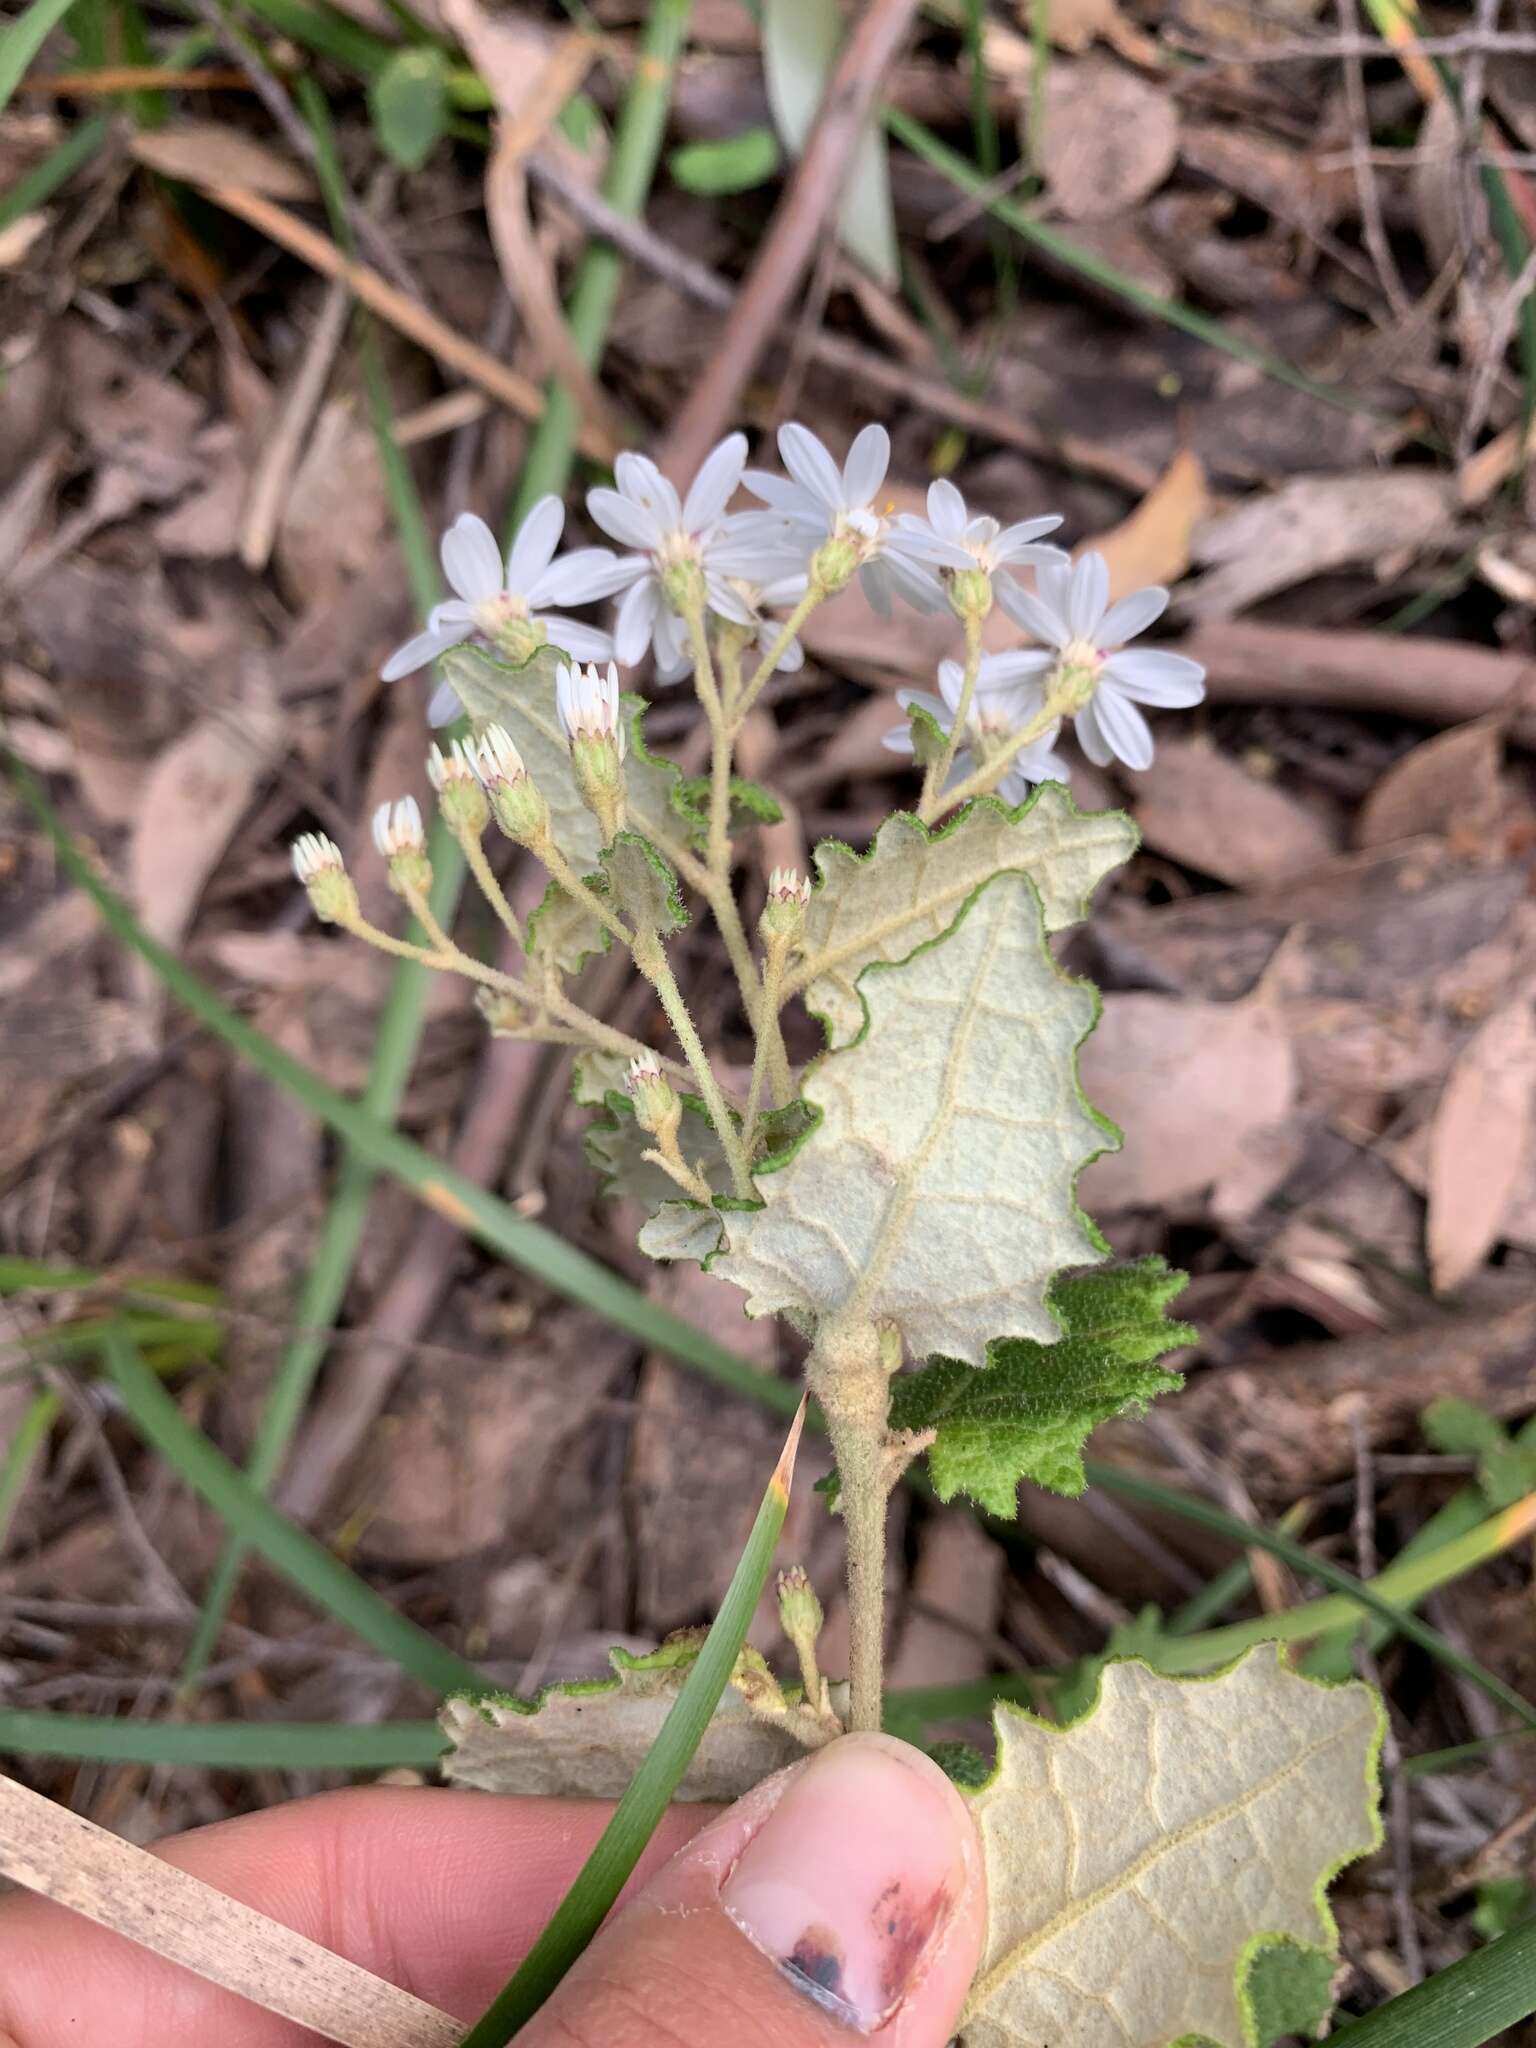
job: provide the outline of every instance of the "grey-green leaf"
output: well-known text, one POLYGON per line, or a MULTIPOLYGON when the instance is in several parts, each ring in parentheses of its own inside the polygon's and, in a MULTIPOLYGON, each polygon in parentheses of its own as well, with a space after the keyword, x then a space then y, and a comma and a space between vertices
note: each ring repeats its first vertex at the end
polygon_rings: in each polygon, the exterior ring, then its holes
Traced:
MULTIPOLYGON (((763 60, 770 107, 778 130, 788 147, 798 155, 814 123, 843 38, 844 14, 826 0, 764 0, 762 11, 763 60)), ((899 281, 899 265, 884 134, 872 121, 859 141, 845 175, 838 231, 845 247, 888 289, 899 281)))
POLYGON ((406 170, 419 171, 445 133, 448 116, 446 61, 441 51, 432 46, 414 46, 391 55, 368 89, 370 108, 376 133, 385 152, 406 170))

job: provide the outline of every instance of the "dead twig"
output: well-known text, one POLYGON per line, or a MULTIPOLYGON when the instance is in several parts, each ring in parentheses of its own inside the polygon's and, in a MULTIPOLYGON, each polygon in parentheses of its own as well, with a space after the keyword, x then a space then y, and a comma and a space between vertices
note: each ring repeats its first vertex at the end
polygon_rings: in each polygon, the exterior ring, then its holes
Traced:
POLYGON ((706 370, 680 412, 657 456, 661 467, 676 478, 692 475, 737 407, 742 392, 814 254, 818 239, 841 191, 844 172, 890 66, 906 39, 918 0, 869 0, 848 37, 798 166, 777 209, 766 240, 706 370))

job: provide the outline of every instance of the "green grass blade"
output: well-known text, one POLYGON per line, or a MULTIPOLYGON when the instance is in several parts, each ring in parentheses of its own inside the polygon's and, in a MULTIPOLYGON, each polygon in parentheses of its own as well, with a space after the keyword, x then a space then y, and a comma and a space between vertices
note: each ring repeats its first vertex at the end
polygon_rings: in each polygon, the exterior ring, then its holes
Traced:
POLYGON ((1504 1935, 1348 2025, 1346 2034, 1352 2048, 1476 2048, 1536 2012, 1536 1921, 1504 1935))
POLYGON ((110 133, 111 117, 99 112, 72 130, 35 166, 12 184, 0 197, 0 231, 9 226, 17 219, 39 207, 97 152, 110 133))
POLYGON ((681 1781, 730 1678, 763 1591, 786 1514, 801 1423, 798 1413, 732 1578, 700 1653, 657 1737, 620 1800, 605 1831, 530 1953, 487 2011, 466 2034, 460 2048, 501 2048, 541 2007, 593 1937, 619 1895, 681 1781))
POLYGON ((1507 1546, 1522 1510, 1529 1516, 1532 1501, 1502 1512, 1470 1535, 1414 1562, 1394 1580, 1386 1571, 1370 1586, 1275 1531, 1247 1523, 1208 1502, 1120 1468, 1085 1460, 1089 1481, 1127 1498, 1158 1507, 1222 1535, 1243 1548, 1264 1548, 1304 1576, 1318 1579, 1343 1598, 1237 1624, 1196 1637, 1181 1638, 1168 1669, 1200 1669, 1228 1660, 1255 1642, 1310 1635, 1348 1621, 1351 1601, 1462 1675, 1530 1727, 1536 1727, 1536 1707, 1497 1676, 1399 1603, 1403 1597, 1419 1597, 1459 1571, 1469 1570, 1507 1546))
POLYGON ((1408 1776, 1428 1776, 1455 1769, 1466 1763, 1486 1763, 1493 1750, 1503 1744, 1536 1737, 1536 1728, 1521 1728, 1475 1739, 1461 1744, 1403 1759, 1400 1770, 1408 1776))
POLYGON ((433 1765, 447 1745, 435 1720, 354 1726, 323 1723, 211 1724, 160 1722, 35 1710, 0 1711, 0 1754, 225 1770, 337 1770, 362 1772, 433 1765))
POLYGON ((0 36, 0 110, 4 109, 47 37, 65 18, 75 0, 32 0, 30 4, 0 36))
POLYGON ((9 1255, 0 1255, 0 1296, 23 1293, 67 1293, 106 1290, 116 1299, 168 1300, 216 1309, 222 1298, 217 1287, 169 1276, 124 1274, 9 1255))
POLYGON ((135 1427, 241 1538, 319 1606, 437 1693, 479 1688, 484 1683, 476 1669, 402 1615, 313 1538, 271 1507, 239 1470, 181 1415, 178 1407, 119 1332, 107 1340, 108 1368, 135 1427))
POLYGON ((207 1357, 217 1352, 224 1338, 220 1324, 179 1317, 124 1316, 87 1317, 0 1339, 0 1357, 60 1363, 101 1355, 114 1332, 146 1349, 168 1344, 187 1348, 191 1355, 207 1357))
POLYGON ((36 1394, 23 1413, 22 1418, 0 1460, 0 1550, 4 1549, 11 1519, 32 1467, 33 1462, 60 1411, 60 1396, 44 1389, 36 1394))
MULTIPOLYGON (((1011 198, 996 196, 985 199, 986 210, 1025 240, 1127 304, 1261 371, 1264 375, 1338 409, 1378 417, 1378 410, 1340 388, 1317 382, 1281 359, 1240 339, 1218 322, 1177 300, 1157 294, 1114 265, 1086 251, 1056 229, 1035 220, 1011 198)), ((960 190, 977 197, 986 193, 987 180, 973 165, 921 123, 898 108, 887 107, 883 116, 892 134, 960 190)))

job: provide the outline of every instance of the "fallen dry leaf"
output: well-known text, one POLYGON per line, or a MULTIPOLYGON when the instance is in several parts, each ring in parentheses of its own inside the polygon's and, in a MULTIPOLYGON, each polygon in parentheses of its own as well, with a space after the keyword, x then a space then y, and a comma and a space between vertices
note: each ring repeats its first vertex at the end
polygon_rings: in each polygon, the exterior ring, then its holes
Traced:
POLYGON ((166 176, 203 187, 213 176, 221 184, 275 198, 302 200, 311 197, 314 184, 307 171, 291 159, 262 144, 242 130, 213 121, 183 121, 154 130, 134 129, 129 145, 136 159, 166 176))
POLYGON ((1248 1213, 1279 1179, 1290 1161, 1281 1144, 1296 1095, 1296 1059, 1271 994, 1263 984, 1253 995, 1235 1003, 1215 1003, 1142 992, 1106 995, 1101 1021, 1080 1056, 1084 1090, 1089 1100, 1126 1132, 1124 1149, 1095 1160, 1082 1175, 1078 1194, 1090 1209, 1102 1211, 1140 1206, 1188 1209, 1209 1191, 1215 1213, 1235 1220, 1248 1213))
POLYGON ((1185 608, 1197 619, 1233 617, 1269 595, 1324 572, 1351 566, 1369 566, 1430 548, 1445 535, 1453 500, 1453 486, 1426 470, 1402 470, 1373 475, 1318 475, 1296 478, 1277 491, 1257 497, 1206 522, 1195 535, 1195 560, 1213 567, 1185 593, 1185 608))
POLYGON ((1496 716, 1454 728, 1420 743, 1390 767, 1365 797, 1356 822, 1357 844, 1367 848, 1423 834, 1484 836, 1494 830, 1505 806, 1502 781, 1503 721, 1496 716))
POLYGON ((284 577, 305 610, 330 604, 346 584, 373 565, 390 513, 374 431, 345 396, 329 401, 320 412, 279 521, 274 553, 284 577))
POLYGON ((32 248, 49 226, 50 216, 45 210, 39 209, 21 214, 0 231, 0 272, 19 267, 32 248))
POLYGON ((1431 1277, 1437 1292, 1452 1292, 1476 1270, 1497 1240, 1505 1211, 1519 1184, 1531 1140, 1536 1099, 1536 983, 1526 980, 1474 1034, 1456 1060, 1433 1117, 1429 1135, 1427 1245, 1431 1277))
POLYGON ((1178 118, 1171 95, 1112 58, 1098 54, 1052 64, 1046 81, 1042 132, 1035 157, 1053 200, 1070 221, 1120 214, 1153 192, 1170 173, 1178 155, 1178 118))
POLYGON ((1181 449, 1162 476, 1124 521, 1083 544, 1101 553, 1109 564, 1111 596, 1114 600, 1146 586, 1172 584, 1185 574, 1190 564, 1190 549, 1194 530, 1213 510, 1204 468, 1195 452, 1181 449))
POLYGON ((1157 851, 1237 887, 1262 886, 1318 865, 1338 851, 1333 837, 1316 812, 1282 790, 1252 774, 1204 738, 1160 743, 1151 768, 1136 778, 1134 815, 1145 842, 1157 851))
MULTIPOLYGON (((199 719, 155 759, 146 778, 129 850, 130 893, 141 920, 151 935, 174 948, 183 937, 202 889, 257 789, 281 751, 285 726, 264 670, 254 661, 247 664, 237 707, 199 719)), ((159 986, 151 969, 144 965, 136 982, 146 1002, 159 986)))

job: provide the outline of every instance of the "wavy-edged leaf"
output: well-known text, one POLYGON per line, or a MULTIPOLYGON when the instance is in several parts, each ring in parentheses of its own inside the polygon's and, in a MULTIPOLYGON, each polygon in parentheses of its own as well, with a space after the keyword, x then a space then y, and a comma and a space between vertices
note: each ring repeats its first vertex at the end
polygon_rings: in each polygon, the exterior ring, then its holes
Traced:
POLYGON ((719 1247, 722 1231, 721 1217, 718 1211, 699 1202, 686 1199, 671 1199, 661 1204, 641 1228, 637 1238, 638 1249, 659 1262, 672 1263, 687 1261, 705 1264, 719 1247))
POLYGON ((628 1102, 624 1090, 630 1061, 626 1054, 601 1048, 580 1051, 573 1062, 572 1097, 579 1106, 601 1108, 605 1106, 610 1095, 616 1095, 628 1102))
POLYGON ((1117 1413, 1142 1410, 1156 1395, 1178 1387, 1179 1377, 1155 1361, 1195 1336, 1188 1326, 1167 1320, 1166 1309, 1188 1281, 1157 1257, 1126 1266, 1058 1277, 1047 1292, 1047 1304, 1063 1331, 1054 1344, 1012 1338, 991 1344, 983 1370, 945 1357, 894 1380, 890 1423, 894 1429, 938 1431, 927 1453, 935 1491, 946 1501, 963 1492, 995 1515, 1012 1518, 1021 1479, 1067 1494, 1083 1491, 1082 1447, 1094 1427, 1117 1413))
POLYGON ((1090 1158, 1118 1143, 1119 1132, 1089 1108, 1077 1084, 1077 1048, 1096 1020, 1097 992, 1060 971, 1045 944, 1039 897, 1027 876, 1001 873, 976 892, 949 933, 899 965, 867 967, 859 985, 868 1025, 853 1045, 820 1058, 802 1090, 821 1122, 785 1159, 760 1170, 761 1208, 724 1213, 725 1246, 711 1270, 745 1289, 748 1313, 838 1313, 896 1325, 913 1357, 939 1355, 982 1365, 993 1338, 1029 1337, 1052 1344, 1060 1333, 1046 1291, 1058 1272, 1100 1260, 1106 1247, 1073 1198, 1077 1174, 1090 1158))
MULTIPOLYGON (((598 822, 582 800, 556 706, 555 672, 561 661, 557 651, 545 647, 522 669, 500 661, 481 648, 465 645, 451 649, 440 658, 440 673, 459 698, 478 731, 494 721, 505 726, 548 805, 555 844, 580 875, 596 869, 602 845, 598 822)), ((682 792, 682 773, 674 764, 649 752, 641 732, 645 701, 627 693, 623 699, 629 742, 624 770, 627 822, 666 854, 685 846, 696 827, 682 792)))
POLYGON ((570 895, 553 879, 537 907, 527 916, 527 953, 565 977, 578 973, 587 960, 608 950, 612 937, 588 907, 570 895))
MULTIPOLYGON (((551 1687, 531 1702, 508 1695, 455 1695, 445 1702, 438 1718, 451 1746, 441 1765, 448 1781, 500 1794, 615 1798, 622 1793, 653 1743, 698 1655, 698 1639, 667 1642, 650 1655, 635 1657, 618 1648, 609 1651, 614 1678, 551 1687)), ((791 1729, 754 1717, 736 1686, 728 1686, 675 1795, 685 1801, 734 1801, 774 1771, 806 1754, 791 1729)))
MULTIPOLYGON (((644 1155, 655 1148, 655 1138, 639 1126, 629 1096, 611 1089, 604 1098, 607 1116, 595 1120, 585 1131, 585 1145, 590 1159, 601 1175, 604 1194, 630 1197, 642 1205, 650 1216, 666 1206, 677 1205, 680 1192, 677 1182, 644 1155)), ((705 1106, 698 1098, 684 1094, 678 1140, 684 1160, 700 1172, 711 1188, 728 1189, 731 1183, 725 1153, 705 1106)), ((705 1218, 713 1214, 700 1204, 687 1204, 705 1218)))
POLYGON ((1062 784, 1044 783, 1018 808, 988 798, 969 806, 944 828, 932 832, 909 813, 896 813, 882 825, 867 853, 860 856, 839 841, 823 841, 814 852, 820 882, 810 901, 795 979, 808 1005, 825 1021, 830 1045, 845 1044, 862 1026, 863 1013, 856 985, 863 970, 873 962, 898 962, 949 927, 969 895, 998 872, 1027 872, 1040 895, 1047 932, 1056 932, 1083 918, 1094 889, 1138 844, 1134 825, 1120 812, 1081 813, 1062 784))
POLYGON ((599 856, 603 892, 621 916, 638 930, 650 930, 664 938, 683 928, 689 920, 676 875, 656 848, 637 832, 624 829, 599 856))
MULTIPOLYGON (((727 821, 728 832, 735 835, 757 826, 778 823, 784 815, 781 802, 769 789, 744 777, 732 776, 727 821)), ((686 779, 680 786, 678 801, 694 822, 696 842, 702 845, 707 835, 710 794, 710 778, 701 776, 686 779)))
POLYGON ((1208 1680, 1173 1680, 1131 1661, 1105 1667, 1097 1706, 1070 1727, 1056 1728, 1008 1706, 997 1709, 998 1763, 992 1780, 974 1799, 988 1871, 989 1927, 985 1953, 959 2033, 965 2048, 1032 2048, 1069 2041, 1073 2048, 1153 2048, 1197 2038, 1227 2048, 1253 2048, 1259 2037, 1252 1969, 1260 1955, 1284 1942, 1331 1958, 1338 1934, 1324 1894, 1333 1875, 1379 1843, 1376 1772, 1383 1722, 1379 1700, 1365 1685, 1321 1686, 1292 1672, 1269 1645, 1208 1680))

